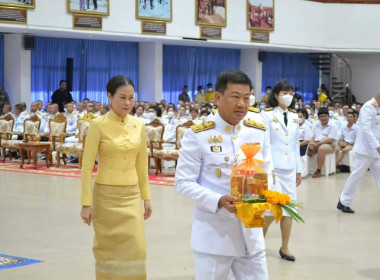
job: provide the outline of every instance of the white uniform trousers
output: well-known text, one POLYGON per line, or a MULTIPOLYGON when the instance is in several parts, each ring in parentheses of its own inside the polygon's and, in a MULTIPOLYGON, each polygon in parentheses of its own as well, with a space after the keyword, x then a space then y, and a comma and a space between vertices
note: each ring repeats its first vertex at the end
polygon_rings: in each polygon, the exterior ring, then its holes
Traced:
POLYGON ((225 280, 229 279, 240 280, 268 280, 268 272, 266 260, 265 250, 264 250, 254 255, 247 255, 242 257, 224 256, 201 253, 194 251, 196 280, 225 280), (232 272, 233 277, 229 278, 230 272, 232 272))
MULTIPOLYGON (((297 201, 296 186, 296 170, 294 169, 276 169, 274 170, 275 174, 275 182, 271 188, 269 189, 276 191, 287 194, 289 195, 291 200, 293 201, 297 201)), ((283 214, 283 216, 291 216, 284 210, 282 210, 283 214)))
POLYGON ((354 164, 353 171, 350 175, 346 182, 345 186, 341 195, 340 198, 341 203, 346 206, 351 206, 353 199, 363 177, 369 168, 374 176, 376 183, 380 190, 380 158, 376 158, 365 156, 361 154, 355 153, 354 158, 354 164))

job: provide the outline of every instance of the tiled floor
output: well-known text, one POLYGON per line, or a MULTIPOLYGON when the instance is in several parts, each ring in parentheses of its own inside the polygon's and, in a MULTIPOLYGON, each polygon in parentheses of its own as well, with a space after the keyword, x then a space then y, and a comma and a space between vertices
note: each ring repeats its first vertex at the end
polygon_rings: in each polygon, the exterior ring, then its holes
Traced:
MULTIPOLYGON (((335 209, 340 192, 348 175, 342 174, 316 179, 308 178, 304 180, 298 191, 299 200, 305 202, 305 210, 301 212, 307 224, 295 224, 291 240, 291 249, 298 259, 294 264, 280 259, 278 253, 280 238, 279 226, 274 225, 270 228, 267 238, 267 257, 270 279, 279 280, 331 280, 353 280, 380 279, 380 193, 375 184, 372 175, 367 173, 352 207, 357 212, 353 215, 345 214, 335 209)), ((83 224, 79 216, 80 208, 79 204, 80 186, 79 179, 0 172, 0 253, 41 260, 43 263, 8 269, 0 271, 0 280, 22 280, 26 279, 39 280, 87 280, 95 279, 93 258, 91 249, 93 232, 91 228, 83 224)), ((161 280, 186 280, 193 279, 194 272, 192 252, 190 248, 190 237, 192 213, 192 203, 177 195, 173 188, 152 186, 153 217, 146 222, 148 256, 147 261, 148 279, 161 280)))

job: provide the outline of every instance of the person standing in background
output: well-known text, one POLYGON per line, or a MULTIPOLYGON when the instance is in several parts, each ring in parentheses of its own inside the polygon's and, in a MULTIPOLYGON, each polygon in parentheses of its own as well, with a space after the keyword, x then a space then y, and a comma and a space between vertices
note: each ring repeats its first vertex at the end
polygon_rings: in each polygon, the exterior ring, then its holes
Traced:
POLYGON ((3 108, 5 104, 9 104, 10 103, 8 94, 6 93, 8 92, 3 91, 2 86, 0 83, 0 115, 4 114, 3 113, 3 108))
POLYGON ((67 90, 67 84, 65 80, 61 80, 59 84, 60 86, 60 88, 56 90, 53 94, 51 98, 52 99, 52 103, 56 103, 57 104, 59 108, 59 112, 64 112, 64 105, 65 103, 69 103, 73 100, 72 97, 71 93, 67 90))

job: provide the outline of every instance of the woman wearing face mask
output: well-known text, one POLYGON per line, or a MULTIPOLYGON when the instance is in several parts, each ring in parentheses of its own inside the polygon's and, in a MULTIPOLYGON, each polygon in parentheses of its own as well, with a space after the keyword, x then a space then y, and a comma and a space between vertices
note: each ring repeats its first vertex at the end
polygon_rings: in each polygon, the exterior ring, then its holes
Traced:
MULTIPOLYGON (((268 102, 271 107, 266 109, 261 113, 268 127, 270 135, 270 139, 273 161, 275 180, 271 189, 279 192, 288 194, 292 200, 297 201, 296 188, 301 184, 301 169, 299 135, 299 130, 298 115, 295 110, 290 108, 294 105, 293 94, 293 85, 285 80, 276 83, 269 97, 268 102)), ((282 245, 279 251, 281 258, 290 261, 295 261, 295 258, 290 251, 288 246, 291 232, 292 223, 292 219, 286 211, 283 211, 283 217, 280 222, 282 238, 282 245)), ((264 229, 264 236, 269 226, 274 219, 273 216, 265 216, 265 221, 268 227, 264 229)))
POLYGON ((298 115, 299 131, 300 152, 302 169, 301 175, 304 177, 308 175, 308 164, 306 152, 311 136, 311 126, 309 121, 308 120, 308 113, 306 109, 302 108, 297 110, 298 115))

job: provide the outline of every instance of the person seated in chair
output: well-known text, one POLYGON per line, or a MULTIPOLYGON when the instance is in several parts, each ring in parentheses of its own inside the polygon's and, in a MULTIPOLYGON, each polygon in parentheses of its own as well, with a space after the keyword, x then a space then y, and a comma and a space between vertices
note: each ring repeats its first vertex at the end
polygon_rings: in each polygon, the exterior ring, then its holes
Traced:
POLYGON ((306 153, 307 148, 309 143, 311 131, 312 129, 311 124, 307 121, 308 119, 308 112, 303 108, 297 110, 298 115, 299 131, 300 152, 300 156, 304 156, 306 153))
POLYGON ((338 132, 337 128, 329 123, 329 113, 327 108, 321 107, 318 112, 318 118, 320 122, 315 124, 312 131, 308 152, 308 156, 312 156, 317 154, 317 169, 312 176, 313 178, 317 178, 321 177, 321 170, 325 161, 326 154, 332 154, 334 151, 334 144, 338 137, 338 132))
POLYGON ((336 147, 335 146, 336 160, 336 165, 338 166, 339 164, 343 159, 346 154, 350 151, 351 151, 355 141, 357 133, 357 127, 355 123, 355 118, 354 113, 351 112, 346 114, 347 125, 342 130, 341 136, 339 141, 336 147), (340 150, 341 152, 339 156, 339 154, 340 150))

